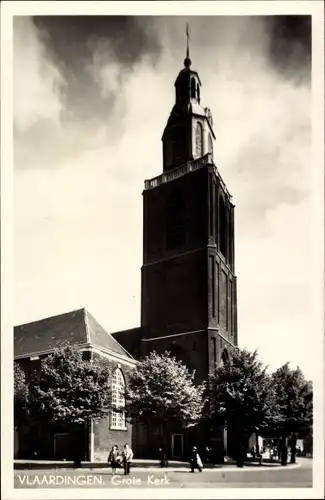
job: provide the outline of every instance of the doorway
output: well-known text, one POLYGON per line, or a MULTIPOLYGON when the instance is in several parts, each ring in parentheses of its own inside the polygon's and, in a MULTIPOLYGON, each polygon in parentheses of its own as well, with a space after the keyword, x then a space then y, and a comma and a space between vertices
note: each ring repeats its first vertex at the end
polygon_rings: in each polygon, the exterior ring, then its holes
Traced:
POLYGON ((172 457, 176 459, 182 458, 183 456, 183 434, 172 434, 172 457))
POLYGON ((71 437, 69 433, 55 433, 54 436, 54 455, 56 459, 62 459, 71 460, 73 459, 73 455, 72 450, 73 450, 73 446, 71 446, 71 437))

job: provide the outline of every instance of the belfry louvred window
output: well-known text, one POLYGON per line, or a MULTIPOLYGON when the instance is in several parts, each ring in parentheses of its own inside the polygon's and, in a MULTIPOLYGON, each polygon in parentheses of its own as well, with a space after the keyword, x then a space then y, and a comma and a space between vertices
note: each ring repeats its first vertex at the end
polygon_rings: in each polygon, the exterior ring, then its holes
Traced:
POLYGON ((201 123, 197 123, 196 128, 196 156, 198 157, 202 157, 203 155, 203 128, 201 123))

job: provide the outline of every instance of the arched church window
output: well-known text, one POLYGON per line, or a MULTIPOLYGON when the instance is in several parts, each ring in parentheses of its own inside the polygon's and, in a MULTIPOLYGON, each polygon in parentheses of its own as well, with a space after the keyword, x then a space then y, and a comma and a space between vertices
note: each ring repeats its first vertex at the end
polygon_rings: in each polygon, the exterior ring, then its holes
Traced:
POLYGON ((225 203, 221 195, 219 198, 219 240, 220 250, 222 254, 223 254, 226 259, 227 256, 227 220, 225 203))
POLYGON ((125 429, 126 425, 125 416, 125 411, 121 411, 125 408, 125 398, 124 394, 125 388, 125 381, 124 376, 121 370, 118 368, 114 370, 112 377, 112 405, 113 409, 111 415, 111 429, 125 429), (114 409, 119 409, 120 411, 114 411, 114 409))
POLYGON ((166 245, 167 249, 172 249, 180 247, 185 244, 186 236, 186 209, 185 202, 183 194, 179 189, 174 189, 169 195, 167 199, 166 206, 166 245))
POLYGON ((195 98, 196 96, 196 85, 195 80, 193 77, 191 80, 191 98, 195 98))
POLYGON ((212 134, 209 134, 208 139, 208 148, 209 154, 210 152, 213 156, 213 141, 211 135, 212 134))
POLYGON ((197 85, 197 99, 200 104, 200 88, 198 83, 197 85))
POLYGON ((203 156, 203 128, 201 123, 197 123, 196 128, 196 156, 199 157, 203 156))

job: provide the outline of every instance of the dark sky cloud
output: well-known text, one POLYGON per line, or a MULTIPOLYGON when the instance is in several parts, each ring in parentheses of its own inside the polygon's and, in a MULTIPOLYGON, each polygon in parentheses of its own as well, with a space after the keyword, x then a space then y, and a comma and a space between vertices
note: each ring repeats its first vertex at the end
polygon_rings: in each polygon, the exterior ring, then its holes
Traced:
MULTIPOLYGON (((61 99, 64 104, 62 119, 77 119, 86 120, 103 118, 113 106, 119 88, 113 90, 102 97, 96 76, 89 69, 96 56, 103 65, 106 59, 113 59, 119 62, 119 74, 120 88, 138 61, 145 56, 153 68, 166 49, 163 45, 160 29, 169 20, 179 32, 185 47, 184 34, 185 23, 189 20, 193 30, 198 25, 202 26, 201 32, 197 29, 194 44, 204 50, 209 49, 212 31, 224 33, 225 17, 203 17, 187 18, 138 16, 37 16, 32 19, 46 48, 46 54, 60 70, 65 83, 60 89, 61 99), (154 25, 157 29, 152 29, 154 25)), ((269 38, 268 53, 269 61, 284 74, 290 72, 291 77, 297 77, 303 72, 308 74, 310 59, 310 16, 270 16, 259 18, 259 22, 264 25, 265 37, 269 38)), ((247 44, 256 44, 256 39, 248 31, 245 35, 247 44)), ((242 17, 233 17, 230 22, 233 26, 242 24, 242 17)), ((168 47, 172 51, 174 47, 168 47)))

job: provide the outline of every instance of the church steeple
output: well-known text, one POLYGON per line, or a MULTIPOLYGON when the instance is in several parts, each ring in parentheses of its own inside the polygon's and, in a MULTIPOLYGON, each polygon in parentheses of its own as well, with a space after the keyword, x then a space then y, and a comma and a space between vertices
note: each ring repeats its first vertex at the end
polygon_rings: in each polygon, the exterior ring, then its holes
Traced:
POLYGON ((213 153, 213 140, 215 137, 212 127, 212 118, 209 109, 201 107, 201 81, 197 72, 191 68, 192 62, 190 58, 189 41, 190 37, 188 23, 186 29, 186 56, 184 62, 184 67, 179 73, 175 82, 175 103, 169 118, 162 137, 163 145, 163 170, 166 171, 177 167, 182 164, 204 155, 209 152, 213 153))
POLYGON ((187 22, 186 28, 187 44, 187 46, 186 57, 184 61, 184 65, 186 68, 191 66, 191 60, 189 54, 189 37, 190 39, 189 30, 189 26, 187 22))

